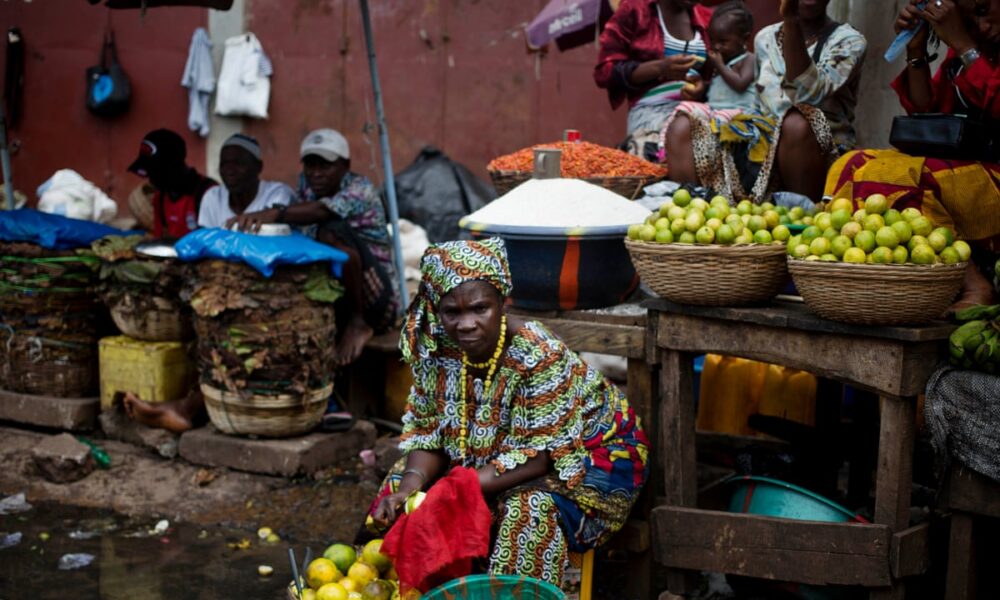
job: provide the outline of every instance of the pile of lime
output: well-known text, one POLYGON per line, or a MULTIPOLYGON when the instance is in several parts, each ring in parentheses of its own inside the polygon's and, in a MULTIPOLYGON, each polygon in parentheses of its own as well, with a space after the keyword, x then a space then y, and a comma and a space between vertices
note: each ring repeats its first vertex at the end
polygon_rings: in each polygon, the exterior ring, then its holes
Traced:
POLYGON ((972 248, 964 241, 956 240, 954 232, 946 227, 934 227, 929 219, 917 208, 909 207, 901 211, 891 208, 886 196, 874 193, 864 201, 864 207, 854 211, 854 203, 849 199, 841 198, 833 200, 824 211, 815 215, 810 226, 788 240, 787 251, 791 257, 804 260, 876 264, 954 264, 969 261, 972 248))
MULTIPOLYGON (((394 600, 400 598, 398 578, 389 558, 381 552, 382 539, 377 539, 369 542, 359 550, 347 544, 334 543, 325 550, 322 557, 314 559, 308 566, 303 576, 303 592, 300 600, 394 600)), ((294 596, 299 597, 294 585, 291 588, 294 596)))
POLYGON ((715 196, 709 201, 699 198, 693 198, 688 190, 680 189, 657 211, 651 214, 644 223, 631 225, 628 230, 628 238, 632 240, 668 244, 676 243, 685 244, 720 245, 785 243, 792 235, 789 226, 810 224, 813 217, 800 207, 790 209, 767 202, 757 205, 748 200, 743 200, 733 206, 725 196, 715 196))

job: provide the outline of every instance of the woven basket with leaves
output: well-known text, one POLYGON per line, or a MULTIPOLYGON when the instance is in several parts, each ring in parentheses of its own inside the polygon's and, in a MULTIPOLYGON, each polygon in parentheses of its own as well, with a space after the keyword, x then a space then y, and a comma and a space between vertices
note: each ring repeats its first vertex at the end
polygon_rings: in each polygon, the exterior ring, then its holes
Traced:
POLYGON ((209 418, 214 426, 222 432, 231 435, 250 435, 277 438, 301 435, 314 429, 320 422, 333 388, 332 384, 304 395, 296 394, 284 394, 272 395, 230 392, 202 383, 201 388, 209 418))
POLYGON ((781 244, 717 245, 663 244, 625 239, 625 243, 639 276, 652 290, 665 299, 681 304, 720 306, 734 306, 766 303, 780 292, 787 279, 785 246, 781 244))
MULTIPOLYGON (((642 195, 644 187, 656 181, 656 177, 644 176, 624 176, 620 177, 606 177, 580 178, 584 181, 603 187, 622 196, 632 200, 642 195)), ((522 183, 532 178, 532 172, 500 171, 491 170, 489 173, 494 187, 499 195, 504 195, 522 183)))
POLYGON ((838 262, 810 261, 788 258, 788 267, 796 286, 806 305, 818 315, 829 320, 862 325, 887 325, 920 324, 940 318, 959 292, 963 281, 966 263, 933 265, 895 264, 858 264, 838 262))

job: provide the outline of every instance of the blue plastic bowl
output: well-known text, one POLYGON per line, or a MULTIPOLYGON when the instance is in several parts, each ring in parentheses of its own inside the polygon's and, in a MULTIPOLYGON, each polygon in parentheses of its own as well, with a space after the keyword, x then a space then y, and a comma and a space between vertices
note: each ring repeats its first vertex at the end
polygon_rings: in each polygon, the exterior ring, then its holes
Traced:
POLYGON ((497 236, 505 240, 513 283, 511 301, 514 306, 529 310, 576 310, 606 307, 622 303, 637 287, 639 280, 624 243, 628 226, 580 228, 568 228, 504 226, 474 223, 464 219, 458 224, 469 231, 474 239, 497 236))
POLYGON ((729 480, 736 486, 728 507, 729 512, 744 513, 799 520, 847 523, 845 522, 867 523, 865 519, 831 500, 795 485, 771 478, 754 476, 738 476, 729 480))
POLYGON ((512 575, 471 575, 451 581, 430 591, 422 596, 422 600, 565 600, 565 594, 554 585, 531 578, 512 575))

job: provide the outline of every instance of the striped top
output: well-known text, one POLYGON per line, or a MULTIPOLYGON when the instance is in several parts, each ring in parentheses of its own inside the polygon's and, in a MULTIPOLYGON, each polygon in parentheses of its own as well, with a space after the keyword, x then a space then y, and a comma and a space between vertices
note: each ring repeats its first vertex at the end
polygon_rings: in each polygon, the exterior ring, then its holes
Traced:
MULTIPOLYGON (((707 46, 699 31, 695 30, 693 40, 681 40, 671 35, 667 28, 660 8, 657 4, 659 23, 664 39, 664 57, 687 55, 697 57, 699 70, 707 58, 707 46)), ((652 106, 681 101, 681 91, 687 82, 683 80, 675 80, 662 83, 649 90, 636 104, 636 106, 652 106)), ((691 69, 687 75, 701 75, 697 69, 691 69)))

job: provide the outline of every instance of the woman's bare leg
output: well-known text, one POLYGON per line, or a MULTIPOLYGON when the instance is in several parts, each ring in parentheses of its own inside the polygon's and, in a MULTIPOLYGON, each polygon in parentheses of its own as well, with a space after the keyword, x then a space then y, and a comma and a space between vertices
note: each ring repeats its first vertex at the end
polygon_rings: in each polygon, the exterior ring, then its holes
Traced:
POLYGON ((667 166, 669 170, 668 176, 670 180, 681 183, 699 183, 696 171, 690 121, 686 115, 678 114, 667 129, 666 146, 667 166))
POLYGON ((788 112, 783 120, 777 150, 777 158, 775 167, 781 183, 780 189, 804 195, 818 202, 822 197, 827 167, 824 154, 807 119, 799 111, 793 110, 788 112))

